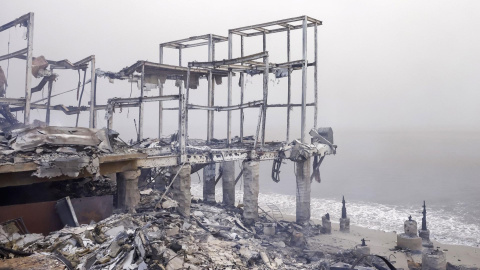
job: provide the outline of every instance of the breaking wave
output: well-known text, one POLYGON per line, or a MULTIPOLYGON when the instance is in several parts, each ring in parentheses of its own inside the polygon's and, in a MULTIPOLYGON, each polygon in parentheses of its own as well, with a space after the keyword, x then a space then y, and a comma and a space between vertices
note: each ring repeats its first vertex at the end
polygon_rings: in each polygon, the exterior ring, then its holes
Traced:
MULTIPOLYGON (((351 220, 351 224, 362 227, 389 232, 403 232, 403 222, 410 214, 420 225, 422 216, 420 209, 411 207, 406 207, 358 201, 349 201, 347 204, 347 213, 351 220)), ((436 209, 432 207, 427 208, 427 225, 430 230, 430 238, 444 244, 466 245, 474 247, 480 247, 480 226, 477 224, 466 222, 461 210, 457 209, 464 209, 461 204, 456 207, 456 213, 443 209, 436 209)), ((266 204, 271 204, 277 206, 283 214, 291 215, 295 215, 295 196, 272 193, 260 193, 259 200, 259 205, 265 210, 270 209, 266 204)), ((341 215, 341 202, 329 199, 311 198, 311 217, 314 219, 320 219, 325 213, 329 213, 332 221, 338 220, 341 215)), ((192 183, 192 195, 197 198, 202 198, 202 183, 192 183)), ((216 188, 216 200, 221 202, 222 198, 221 188, 216 188)), ((242 190, 237 189, 236 194, 237 202, 242 200, 243 196, 242 190)))

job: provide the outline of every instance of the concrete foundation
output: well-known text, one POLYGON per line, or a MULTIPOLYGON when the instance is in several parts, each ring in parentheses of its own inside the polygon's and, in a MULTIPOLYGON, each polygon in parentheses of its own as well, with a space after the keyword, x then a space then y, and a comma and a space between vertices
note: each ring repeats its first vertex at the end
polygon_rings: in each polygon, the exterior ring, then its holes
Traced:
POLYGON ((410 236, 404 233, 402 234, 398 234, 397 237, 397 246, 401 248, 408 249, 416 251, 421 251, 422 249, 422 240, 420 237, 416 236, 410 236))
POLYGON ((419 230, 419 235, 423 240, 427 241, 431 240, 429 239, 430 233, 431 232, 427 229, 428 230, 419 230))
POLYGON ((215 175, 216 165, 215 163, 213 164, 209 164, 205 167, 203 169, 203 200, 206 202, 211 203, 215 203, 215 175))
POLYGON ((233 206, 235 205, 235 163, 234 161, 230 161, 228 162, 224 162, 222 165, 222 180, 223 200, 224 205, 233 206))
POLYGON ((350 218, 340 218, 339 223, 340 221, 340 232, 349 233, 350 231, 350 218))
POLYGON ((322 216, 322 233, 329 234, 331 234, 331 221, 329 220, 324 216, 322 216))
POLYGON ((429 248, 433 248, 433 243, 429 240, 430 232, 427 228, 427 230, 419 230, 419 237, 422 238, 422 246, 425 247, 429 248))
POLYGON ((186 217, 190 217, 191 193, 191 166, 189 165, 177 166, 172 168, 172 177, 176 175, 179 169, 182 168, 174 182, 171 189, 173 195, 173 199, 177 201, 178 203, 177 211, 182 215, 186 217))
POLYGON ((310 169, 310 158, 300 162, 296 162, 296 183, 297 187, 296 194, 296 222, 301 224, 310 221, 310 198, 311 192, 310 169))
POLYGON ((138 185, 139 177, 141 173, 140 170, 134 170, 118 173, 117 173, 116 177, 117 185, 117 207, 120 209, 126 209, 130 212, 135 212, 135 208, 140 201, 140 194, 138 189, 138 185))
POLYGON ((417 236, 417 222, 414 220, 406 220, 404 223, 404 230, 405 234, 409 235, 410 236, 417 236))
POLYGON ((447 266, 446 258, 445 253, 439 250, 428 250, 422 253, 422 270, 446 270, 447 266))
POLYGON ((243 199, 244 209, 243 216, 246 224, 251 224, 258 219, 258 206, 259 184, 259 161, 244 161, 243 164, 244 193, 243 199))

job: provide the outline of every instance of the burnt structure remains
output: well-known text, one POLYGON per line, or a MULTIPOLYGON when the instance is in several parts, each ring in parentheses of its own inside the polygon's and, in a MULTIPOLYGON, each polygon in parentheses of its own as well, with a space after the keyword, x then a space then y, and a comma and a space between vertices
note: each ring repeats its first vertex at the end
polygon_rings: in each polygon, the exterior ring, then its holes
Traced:
POLYGON ((203 201, 215 203, 215 187, 221 177, 223 189, 223 204, 234 206, 240 199, 235 197, 235 186, 243 176, 243 215, 247 224, 258 220, 259 168, 261 161, 275 160, 272 175, 275 181, 279 180, 280 165, 285 159, 296 163, 296 217, 298 224, 310 221, 310 196, 312 179, 320 182, 319 166, 326 155, 335 154, 332 129, 317 127, 318 103, 318 88, 317 29, 323 22, 307 16, 303 16, 227 30, 228 36, 207 34, 159 44, 159 62, 152 62, 140 60, 117 72, 104 71, 96 67, 94 54, 74 63, 68 60, 54 61, 33 53, 34 13, 29 13, 0 26, 0 32, 16 26, 27 27, 27 48, 0 56, 0 61, 16 58, 26 62, 25 94, 23 98, 8 98, 8 81, 0 69, 0 114, 0 125, 2 129, 0 137, 0 188, 55 182, 77 179, 116 179, 116 207, 134 212, 140 198, 138 186, 145 181, 167 182, 172 189, 173 198, 178 202, 178 212, 189 217, 191 196, 190 192, 191 174, 203 168, 203 201), (62 78, 54 72, 59 69, 77 71, 83 78, 77 89, 78 106, 52 105, 51 97, 62 94, 52 92, 55 81, 62 78), (97 80, 103 78, 138 83, 140 91, 137 97, 121 98, 110 98, 106 104, 97 104, 97 80), (137 143, 125 144, 113 129, 116 109, 138 107, 137 143), (266 125, 269 108, 285 108, 287 125, 284 142, 270 142, 266 125), (287 38, 286 62, 276 63, 269 53, 266 36, 277 33, 285 34, 287 38), (269 76, 287 79, 288 97, 284 103, 276 104, 269 102, 269 76), (158 103, 158 139, 147 139, 144 135, 145 125, 154 125, 145 118, 144 107, 146 102, 158 103), (189 114, 198 111, 207 111, 207 140, 195 139, 196 131, 189 129, 189 114), (245 100, 246 76, 261 76, 263 98, 258 100, 245 100), (187 48, 206 46, 208 61, 182 63, 182 52, 187 48), (68 115, 76 115, 76 121, 67 127, 50 126, 52 110, 61 111, 68 115), (167 138, 164 133, 165 120, 164 111, 178 111, 178 127, 176 133, 167 138), (227 112, 226 139, 213 138, 216 112, 227 112), (301 31, 302 59, 290 59, 291 31, 301 31), (189 95, 201 84, 201 77, 207 81, 206 106, 195 104, 189 95), (244 55, 245 43, 254 36, 263 36, 263 49, 256 54, 244 55), (255 134, 246 134, 244 111, 257 109, 258 113, 255 134), (227 81, 227 106, 215 106, 215 86, 227 81), (292 108, 300 108, 300 138, 294 140, 291 135, 292 108), (216 60, 215 45, 224 42, 228 43, 228 59, 216 60), (166 48, 178 51, 178 65, 164 64, 166 48), (239 76, 240 104, 232 104, 234 76, 239 76), (176 95, 164 95, 165 81, 175 81, 176 95), (78 115, 85 112, 89 113, 89 127, 78 127, 78 115), (31 109, 46 110, 46 117, 32 122, 31 109), (312 37, 314 41, 314 59, 307 58, 307 42, 312 37), (48 90, 48 97, 34 101, 32 97, 46 86, 48 90), (293 72, 301 72, 301 84, 293 87, 291 77, 293 72), (97 119, 98 112, 105 112, 106 127, 98 126, 97 119), (301 91, 301 103, 293 103, 291 96, 294 90, 301 91), (241 172, 235 173, 234 161, 242 161, 241 172), (23 121, 18 121, 11 112, 23 112, 23 121), (32 87, 32 76, 42 79, 38 86, 32 87), (239 38, 240 43, 235 48, 241 52, 234 58, 234 43, 239 38), (158 89, 158 95, 147 95, 147 90, 158 89), (232 119, 232 111, 240 111, 239 119, 232 119), (239 133, 234 135, 231 127, 238 123, 239 133), (88 96, 88 106, 81 105, 83 96, 88 96), (306 77, 309 68, 313 69, 314 77, 306 77), (307 116, 307 107, 313 107, 313 115, 307 116), (165 102, 173 102, 175 107, 165 107, 165 102), (216 175, 218 162, 221 168, 221 175, 216 175), (313 88, 307 88, 309 79, 313 81, 313 88), (313 28, 313 37, 307 33, 309 28, 313 28), (307 94, 314 98, 307 101, 307 94), (313 119, 313 123, 307 123, 307 119, 313 119))

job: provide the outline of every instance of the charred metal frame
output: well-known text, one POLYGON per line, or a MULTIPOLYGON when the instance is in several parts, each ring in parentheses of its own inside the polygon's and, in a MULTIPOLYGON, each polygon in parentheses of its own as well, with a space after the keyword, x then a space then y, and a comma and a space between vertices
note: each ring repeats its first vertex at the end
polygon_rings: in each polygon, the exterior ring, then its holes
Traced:
MULTIPOLYGON (((85 107, 77 107, 58 105, 51 106, 51 98, 53 83, 53 79, 48 80, 48 93, 47 104, 37 104, 31 101, 32 91, 31 83, 33 52, 34 13, 30 12, 12 21, 0 26, 0 32, 7 30, 19 24, 27 28, 27 47, 23 49, 6 55, 0 56, 0 61, 14 58, 26 60, 25 97, 20 99, 4 98, 0 98, 0 103, 19 106, 16 108, 12 108, 11 111, 24 111, 24 124, 30 124, 30 109, 46 109, 46 124, 50 125, 50 110, 61 110, 67 115, 79 113, 81 111, 86 111, 85 107)), ((96 121, 96 110, 95 105, 96 95, 95 56, 93 55, 74 63, 67 60, 56 61, 46 60, 50 65, 50 71, 57 69, 68 69, 75 70, 88 68, 88 63, 90 63, 91 73, 91 81, 90 106, 87 108, 90 114, 89 119, 89 127, 94 128, 97 126, 96 121)))
MULTIPOLYGON (((286 141, 290 141, 290 109, 294 106, 291 102, 291 73, 293 66, 300 63, 302 71, 302 92, 301 115, 301 142, 305 144, 306 134, 306 107, 310 105, 307 101, 306 97, 307 93, 307 67, 312 65, 308 63, 307 54, 307 31, 308 27, 314 27, 314 63, 312 63, 314 67, 314 128, 317 129, 318 103, 318 84, 317 80, 318 74, 318 62, 317 53, 318 49, 317 30, 317 26, 322 25, 322 21, 306 16, 302 16, 238 28, 229 30, 229 58, 232 58, 232 35, 239 35, 241 39, 241 54, 243 57, 244 51, 244 38, 249 37, 263 35, 263 52, 267 51, 266 39, 266 35, 276 33, 287 32, 287 63, 283 63, 289 67, 288 78, 288 99, 287 104, 283 104, 274 107, 287 107, 287 128, 286 141), (290 56, 290 31, 299 29, 302 29, 302 59, 297 61, 291 61, 290 56), (265 27, 279 27, 272 29, 268 29, 265 27), (298 25, 292 24, 302 22, 298 25)), ((264 73, 264 106, 262 120, 262 144, 264 143, 266 118, 266 112, 268 107, 273 107, 267 103, 268 95, 268 86, 265 86, 268 82, 268 70, 264 73)), ((240 118, 240 137, 243 141, 243 109, 240 118)), ((244 83, 242 79, 241 86, 241 101, 243 104, 244 83)), ((264 59, 264 62, 268 69, 268 58, 264 59)), ((231 88, 230 83, 229 81, 229 88, 231 88)))
MULTIPOLYGON (((205 34, 207 35, 196 36, 169 42, 163 43, 159 45, 159 63, 163 65, 164 48, 178 49, 179 65, 182 66, 182 49, 203 46, 207 45, 208 55, 208 61, 215 61, 215 44, 228 41, 227 37, 211 34, 205 34)), ((214 104, 214 91, 213 74, 210 70, 208 73, 208 94, 207 101, 208 107, 213 108, 214 104)), ((210 143, 214 133, 214 112, 210 110, 207 113, 207 143, 210 143)), ((162 102, 159 102, 159 138, 161 138, 163 130, 163 109, 162 102)), ((188 133, 188 114, 187 116, 186 123, 187 135, 188 133)), ((160 89, 160 95, 163 95, 163 85, 160 89)), ((179 117, 179 131, 181 126, 180 115, 179 117)), ((179 89, 179 93, 183 92, 180 85, 179 89)), ((188 92, 187 94, 187 100, 188 98, 188 92)))
POLYGON ((27 46, 26 48, 0 57, 0 61, 9 59, 17 56, 26 54, 26 67, 25 90, 25 97, 23 103, 25 107, 24 118, 24 123, 29 125, 30 121, 30 112, 31 90, 31 77, 32 65, 33 41, 34 19, 34 13, 30 12, 20 17, 1 26, 0 27, 0 32, 4 31, 19 24, 27 28, 27 46))

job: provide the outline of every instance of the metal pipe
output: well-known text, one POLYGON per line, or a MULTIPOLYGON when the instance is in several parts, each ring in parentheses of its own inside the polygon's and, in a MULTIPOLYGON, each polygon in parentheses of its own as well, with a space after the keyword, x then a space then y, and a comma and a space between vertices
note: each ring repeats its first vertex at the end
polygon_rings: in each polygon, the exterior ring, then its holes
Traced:
POLYGON ((29 15, 28 23, 27 27, 28 31, 27 36, 27 51, 26 68, 25 91, 25 102, 24 121, 25 125, 30 123, 30 114, 31 92, 31 85, 32 67, 33 47, 34 17, 34 13, 30 12, 29 15))
POLYGON ((306 15, 303 21, 303 29, 302 54, 302 58, 304 62, 302 68, 302 99, 301 120, 301 142, 305 144, 306 129, 305 131, 306 125, 306 105, 307 83, 307 17, 306 15))
POLYGON ((145 81, 144 77, 145 71, 145 64, 142 64, 141 77, 140 91, 139 104, 139 111, 138 130, 138 134, 137 141, 140 142, 143 138, 143 125, 144 107, 143 99, 144 93, 144 87, 145 81))

